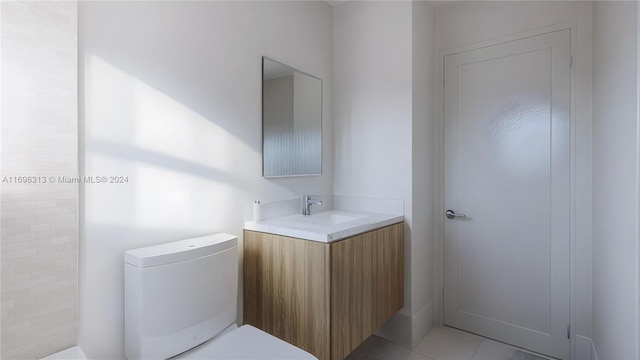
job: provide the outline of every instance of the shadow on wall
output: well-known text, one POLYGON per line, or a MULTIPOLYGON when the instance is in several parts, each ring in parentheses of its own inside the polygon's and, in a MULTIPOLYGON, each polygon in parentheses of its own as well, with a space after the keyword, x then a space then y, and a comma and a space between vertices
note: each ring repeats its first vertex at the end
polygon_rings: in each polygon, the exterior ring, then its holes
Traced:
POLYGON ((99 139, 88 139, 89 144, 86 150, 89 152, 109 157, 119 158, 125 161, 132 161, 144 163, 164 168, 176 172, 188 174, 210 180, 215 179, 219 182, 230 184, 235 184, 242 188, 249 188, 249 182, 229 172, 226 172, 212 167, 208 167, 190 160, 180 159, 169 155, 151 151, 126 144, 120 144, 108 141, 104 141, 99 139))
MULTIPOLYGON (((257 174, 242 165, 249 159, 260 164, 260 154, 218 125, 215 119, 207 119, 166 95, 95 56, 90 56, 85 63, 85 176, 107 176, 108 184, 85 184, 87 224, 138 225, 144 228, 153 228, 159 224, 188 228, 194 232, 192 219, 204 212, 210 216, 226 217, 223 212, 211 213, 229 194, 243 190, 243 194, 251 188, 249 180, 257 174)), ((236 197, 228 202, 238 202, 236 197)))
POLYGON ((241 238, 245 204, 252 187, 251 179, 259 177, 261 153, 217 124, 217 119, 206 118, 177 101, 95 55, 87 55, 84 59, 84 177, 105 178, 107 182, 80 184, 84 191, 81 227, 82 231, 80 258, 80 345, 91 359, 122 357, 124 320, 123 299, 123 254, 126 250, 210 233, 229 232, 241 238))
POLYGON ((261 118, 260 93, 254 91, 261 86, 261 60, 259 56, 246 55, 243 59, 254 57, 253 66, 248 69, 246 61, 234 61, 233 56, 237 56, 237 42, 228 40, 232 35, 224 31, 229 22, 242 24, 257 33, 261 32, 246 14, 256 6, 250 2, 246 3, 222 2, 213 10, 208 2, 195 2, 184 7, 172 2, 138 2, 104 3, 97 2, 86 6, 92 12, 104 12, 106 16, 91 15, 90 33, 81 45, 89 52, 84 59, 100 60, 106 64, 115 65, 121 74, 133 74, 132 85, 142 83, 204 119, 213 123, 257 151, 261 151, 261 144, 254 127, 260 125, 261 118), (190 26, 169 26, 182 18, 189 19, 190 26), (144 24, 140 22, 140 16, 153 10, 153 16, 145 16, 144 24))

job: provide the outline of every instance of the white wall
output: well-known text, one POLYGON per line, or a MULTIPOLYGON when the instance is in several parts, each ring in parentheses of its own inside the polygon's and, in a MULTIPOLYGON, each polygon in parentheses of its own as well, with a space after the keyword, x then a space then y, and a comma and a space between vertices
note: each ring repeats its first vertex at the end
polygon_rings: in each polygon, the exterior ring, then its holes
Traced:
POLYGON ((127 184, 90 184, 81 189, 80 322, 79 344, 91 359, 115 359, 123 357, 123 252, 128 249, 205 234, 224 231, 241 237, 244 219, 254 198, 266 201, 297 198, 304 193, 333 194, 332 151, 332 9, 324 2, 159 2, 82 2, 79 7, 80 29, 81 131, 83 156, 80 163, 86 175, 128 175, 127 184), (264 54, 324 80, 323 129, 323 176, 267 180, 261 179, 261 58, 264 54))
POLYGON ((637 207, 638 194, 637 183, 638 158, 637 147, 637 57, 638 45, 637 2, 597 2, 594 9, 593 114, 593 326, 593 341, 599 359, 637 359, 639 355, 636 348, 638 339, 637 328, 638 315, 636 311, 637 301, 637 207))
MULTIPOLYGON (((411 204, 411 179, 412 73, 411 2, 376 2, 349 2, 334 7, 334 145, 335 149, 334 168, 334 194, 348 196, 400 199, 405 200, 406 240, 411 240, 412 209, 411 204)), ((410 260, 405 262, 405 304, 411 306, 410 277, 410 260)), ((405 241, 405 254, 409 256, 410 241, 405 241)))
POLYGON ((75 344, 77 331, 78 257, 77 213, 78 209, 78 185, 58 182, 58 177, 76 178, 78 173, 77 154, 77 2, 21 1, 4 1, 0 3, 1 23, 2 122, 1 127, 1 204, 2 210, 1 253, 1 359, 35 359, 63 349, 75 344), (36 183, 19 183, 24 176, 36 183))
POLYGON ((434 272, 433 260, 434 178, 434 157, 436 134, 434 130, 434 103, 435 37, 436 33, 435 8, 423 1, 413 2, 412 27, 413 56, 412 97, 413 118, 412 123, 412 211, 413 223, 411 245, 411 260, 412 312, 416 320, 412 332, 412 345, 417 345, 431 328, 433 324, 434 272))
MULTIPOLYGON (((575 142, 576 234, 575 261, 576 285, 576 333, 591 338, 591 332, 591 207, 591 81, 592 31, 592 2, 489 2, 481 1, 438 5, 436 17, 437 49, 441 54, 443 50, 460 47, 484 41, 491 40, 547 26, 568 22, 576 24, 577 34, 572 34, 572 46, 574 58, 575 84, 574 88, 575 118, 575 142)), ((442 87, 437 86, 436 106, 441 107, 442 101, 442 87)), ((441 322, 441 301, 437 301, 435 313, 437 322, 441 322)), ((440 56, 436 83, 442 83, 441 58, 440 56)), ((435 253, 441 253, 441 241, 436 241, 435 253)), ((442 258, 436 258, 439 273, 442 269, 442 258)), ((436 289, 442 289, 442 282, 436 276, 436 289)), ((441 239, 442 235, 439 229, 435 239, 441 239)), ((441 115, 438 116, 437 124, 442 125, 441 115)), ((441 153, 436 156, 441 167, 441 153)), ((439 177, 436 186, 442 185, 439 177)), ((437 131, 442 134, 441 126, 437 131)), ((440 197, 437 202, 442 203, 440 197)))
POLYGON ((430 164, 432 144, 431 131, 433 120, 430 106, 432 63, 433 8, 427 3, 414 4, 408 1, 364 1, 344 3, 334 7, 334 126, 335 158, 334 190, 336 195, 399 199, 404 201, 405 225, 405 307, 379 334, 410 346, 415 346, 431 327, 432 311, 428 304, 432 296, 432 274, 429 270, 431 253, 430 213, 431 199, 430 164))

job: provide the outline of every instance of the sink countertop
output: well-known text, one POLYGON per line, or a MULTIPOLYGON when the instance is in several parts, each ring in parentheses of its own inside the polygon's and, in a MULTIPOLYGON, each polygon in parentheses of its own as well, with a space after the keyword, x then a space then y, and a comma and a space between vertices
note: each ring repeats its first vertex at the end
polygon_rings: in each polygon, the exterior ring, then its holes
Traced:
POLYGON ((261 221, 246 221, 244 228, 248 230, 280 235, 327 243, 333 242, 339 240, 404 221, 404 217, 400 215, 361 213, 356 213, 333 210, 315 213, 309 216, 304 216, 300 214, 294 214, 272 218, 261 221))

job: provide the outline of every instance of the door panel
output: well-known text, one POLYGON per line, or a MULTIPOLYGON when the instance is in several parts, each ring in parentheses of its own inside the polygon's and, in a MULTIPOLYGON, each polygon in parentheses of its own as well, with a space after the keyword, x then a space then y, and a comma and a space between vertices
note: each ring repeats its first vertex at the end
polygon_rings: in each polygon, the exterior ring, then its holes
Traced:
POLYGON ((452 55, 445 56, 445 208, 467 216, 463 218, 445 219, 445 324, 553 356, 568 358, 569 343, 566 334, 569 318, 570 179, 570 30, 564 30, 452 55))

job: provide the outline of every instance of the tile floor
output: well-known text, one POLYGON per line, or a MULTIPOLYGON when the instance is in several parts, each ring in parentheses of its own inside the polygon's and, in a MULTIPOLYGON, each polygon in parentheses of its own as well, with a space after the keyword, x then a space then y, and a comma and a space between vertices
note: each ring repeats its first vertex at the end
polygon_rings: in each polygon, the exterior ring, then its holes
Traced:
POLYGON ((469 333, 446 327, 437 327, 432 329, 417 347, 413 350, 399 345, 376 336, 371 336, 359 347, 352 352, 345 360, 548 360, 548 359, 522 350, 469 333))

